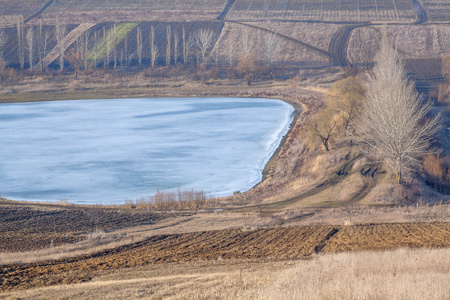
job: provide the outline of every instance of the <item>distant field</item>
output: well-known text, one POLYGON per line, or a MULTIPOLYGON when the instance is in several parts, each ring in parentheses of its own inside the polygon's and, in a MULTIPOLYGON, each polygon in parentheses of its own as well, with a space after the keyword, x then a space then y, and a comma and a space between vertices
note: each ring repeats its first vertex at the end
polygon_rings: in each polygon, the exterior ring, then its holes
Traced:
POLYGON ((215 20, 226 6, 226 0, 160 0, 144 0, 140 1, 136 0, 121 1, 115 0, 110 1, 98 0, 80 0, 76 1, 66 0, 60 0, 50 6, 41 16, 47 23, 52 22, 57 18, 64 18, 69 23, 94 22, 123 21, 196 21, 215 20))
POLYGON ((421 0, 423 6, 426 11, 427 11, 428 19, 432 21, 444 21, 449 22, 450 20, 450 2, 447 0, 421 0))
MULTIPOLYGON (((446 0, 241 0, 232 1, 224 0, 114 0, 110 1, 100 0, 59 0, 54 2, 23 0, 16 2, 9 0, 0 0, 0 26, 7 36, 5 45, 0 53, 8 66, 16 68, 27 68, 31 63, 36 66, 39 62, 37 42, 30 57, 24 40, 22 49, 16 25, 18 21, 33 17, 23 26, 26 32, 32 25, 36 34, 42 21, 43 34, 36 39, 49 35, 44 51, 47 55, 56 45, 54 25, 57 20, 67 25, 67 33, 82 23, 97 24, 80 34, 87 37, 87 49, 90 62, 96 62, 98 66, 131 66, 139 64, 151 65, 151 27, 155 32, 156 65, 186 63, 195 64, 199 58, 195 35, 202 29, 212 30, 214 37, 214 45, 209 47, 209 62, 223 66, 235 65, 242 55, 242 33, 249 32, 253 47, 251 51, 264 63, 269 60, 263 50, 265 38, 272 32, 276 34, 277 48, 270 59, 270 64, 309 67, 320 67, 332 65, 365 64, 372 62, 380 36, 379 24, 391 24, 388 28, 403 58, 436 58, 450 49, 450 32, 447 24, 412 24, 419 20, 418 15, 423 13, 420 20, 425 21, 424 8, 430 22, 450 21, 450 3, 446 0), (116 42, 116 58, 112 58, 113 46, 108 54, 104 49, 111 37, 113 22, 118 25, 120 35, 116 42), (186 44, 191 52, 184 57, 181 50, 186 44), (142 47, 138 50, 138 31, 141 32, 142 47), (172 32, 170 44, 167 38, 167 30, 172 32), (167 45, 172 47, 168 56, 167 45), (134 25, 125 28, 125 23, 134 25)), ((59 62, 54 57, 49 68, 59 68, 59 62)), ((72 49, 76 46, 72 40, 72 49)))
POLYGON ((410 21, 416 19, 416 14, 413 9, 413 5, 411 0, 350 0, 346 1, 338 0, 278 0, 274 1, 268 0, 237 0, 232 10, 227 17, 228 20, 314 20, 348 22, 385 21, 410 21))
POLYGON ((21 14, 26 18, 30 16, 40 10, 49 0, 0 0, 0 16, 12 15, 16 15, 21 14))
MULTIPOLYGON (((438 57, 442 54, 450 52, 450 33, 448 25, 439 24, 437 25, 400 25, 390 26, 387 30, 395 44, 402 58, 423 58, 438 57)), ((379 42, 381 38, 381 26, 368 26, 354 29, 349 40, 348 49, 348 55, 351 62, 355 64, 369 62, 373 60, 378 47, 379 42)))

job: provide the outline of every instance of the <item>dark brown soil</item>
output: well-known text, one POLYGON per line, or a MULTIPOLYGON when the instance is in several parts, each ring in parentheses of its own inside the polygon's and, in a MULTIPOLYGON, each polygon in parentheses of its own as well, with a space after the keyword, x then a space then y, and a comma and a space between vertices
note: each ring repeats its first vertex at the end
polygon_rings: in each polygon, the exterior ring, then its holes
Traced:
POLYGON ((89 255, 49 262, 0 266, 0 273, 3 279, 0 283, 0 290, 6 291, 66 283, 73 283, 87 281, 103 270, 110 270, 156 264, 192 262, 203 260, 232 259, 305 259, 316 253, 322 252, 327 253, 357 250, 373 250, 392 249, 402 247, 450 247, 450 223, 432 223, 373 224, 356 226, 308 226, 281 228, 268 228, 251 231, 242 231, 238 229, 155 236, 144 241, 89 255))
POLYGON ((127 210, 100 208, 95 207, 61 206, 38 206, 0 205, 0 251, 28 251, 47 247, 53 245, 76 242, 84 238, 81 234, 90 233, 97 231, 109 231, 132 226, 140 225, 153 224, 165 218, 171 214, 157 214, 146 212, 132 212, 127 210))

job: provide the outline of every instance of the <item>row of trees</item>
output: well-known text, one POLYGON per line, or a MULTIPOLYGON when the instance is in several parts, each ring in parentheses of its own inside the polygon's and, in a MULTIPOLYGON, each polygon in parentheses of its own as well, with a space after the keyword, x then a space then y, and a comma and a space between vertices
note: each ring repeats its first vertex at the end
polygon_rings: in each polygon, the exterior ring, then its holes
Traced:
MULTIPOLYGON (((279 37, 271 32, 261 32, 256 35, 248 28, 242 29, 239 42, 228 41, 220 47, 215 45, 218 35, 213 29, 201 28, 194 32, 188 33, 184 25, 181 30, 176 30, 170 25, 166 26, 164 41, 156 36, 155 24, 151 26, 146 37, 140 25, 136 26, 136 36, 131 37, 128 33, 119 40, 117 24, 112 24, 109 28, 105 26, 92 32, 84 31, 70 47, 71 41, 67 40, 68 33, 67 26, 57 21, 52 31, 41 24, 37 26, 25 26, 23 22, 17 22, 17 47, 19 64, 23 70, 27 63, 29 70, 33 71, 36 65, 43 71, 52 60, 46 62, 46 57, 49 53, 49 47, 53 48, 52 52, 57 52, 60 70, 63 71, 65 58, 76 70, 83 68, 87 69, 89 66, 98 67, 100 62, 103 61, 103 67, 114 66, 128 67, 132 60, 139 65, 144 64, 143 48, 149 49, 147 57, 151 66, 176 64, 180 62, 184 64, 193 62, 197 64, 215 62, 216 66, 220 62, 226 62, 231 68, 238 62, 246 64, 263 61, 269 66, 273 65, 274 58, 280 48, 279 37), (129 37, 136 42, 136 47, 130 49, 129 37)), ((4 31, 0 31, 0 58, 7 40, 7 36, 4 31)))
POLYGON ((417 170, 420 164, 420 160, 427 152, 434 137, 439 129, 440 115, 428 116, 432 106, 431 102, 423 103, 413 84, 408 79, 402 64, 395 49, 385 36, 382 41, 380 49, 376 57, 376 64, 364 86, 360 79, 350 77, 335 84, 326 98, 326 108, 321 111, 313 117, 308 131, 310 140, 320 140, 325 150, 329 151, 331 140, 339 135, 344 136, 350 134, 366 153, 386 163, 396 176, 396 181, 400 183, 404 172, 410 170, 417 170))

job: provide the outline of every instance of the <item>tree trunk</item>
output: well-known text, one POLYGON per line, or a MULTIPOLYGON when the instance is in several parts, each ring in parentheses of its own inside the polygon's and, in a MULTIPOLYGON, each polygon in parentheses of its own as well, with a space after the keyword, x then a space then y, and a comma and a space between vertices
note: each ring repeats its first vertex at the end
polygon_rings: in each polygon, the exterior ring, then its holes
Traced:
POLYGON ((167 39, 166 54, 166 66, 168 66, 170 65, 171 57, 171 39, 172 31, 170 26, 171 25, 167 26, 167 36, 166 41, 167 39))
POLYGON ((397 170, 395 174, 396 182, 399 184, 401 184, 402 177, 401 170, 397 170))
POLYGON ((183 25, 182 29, 182 33, 183 47, 183 63, 186 64, 187 62, 187 57, 186 40, 186 35, 185 28, 183 25))

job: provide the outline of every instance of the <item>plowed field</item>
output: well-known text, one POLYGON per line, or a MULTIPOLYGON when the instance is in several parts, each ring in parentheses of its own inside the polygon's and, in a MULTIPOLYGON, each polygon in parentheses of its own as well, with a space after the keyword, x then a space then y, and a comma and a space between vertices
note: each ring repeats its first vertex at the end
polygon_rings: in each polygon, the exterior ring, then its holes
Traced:
POLYGON ((390 249, 401 247, 450 247, 450 223, 419 223, 385 224, 350 226, 307 226, 280 228, 268 228, 250 231, 242 231, 238 229, 154 236, 142 242, 124 246, 94 254, 49 262, 18 265, 1 266, 0 271, 3 279, 0 283, 0 290, 6 291, 65 283, 71 283, 87 281, 103 270, 109 270, 155 264, 191 262, 202 260, 233 259, 297 259, 306 258, 317 252, 333 252, 353 250, 390 249))
POLYGON ((43 248, 53 245, 75 242, 84 238, 80 234, 90 233, 97 231, 108 231, 138 225, 152 224, 169 216, 168 214, 137 213, 123 212, 119 210, 113 210, 94 208, 61 208, 35 209, 31 207, 9 206, 0 206, 0 252, 7 251, 26 251, 43 248))

